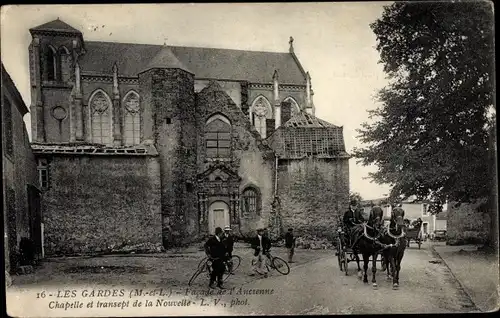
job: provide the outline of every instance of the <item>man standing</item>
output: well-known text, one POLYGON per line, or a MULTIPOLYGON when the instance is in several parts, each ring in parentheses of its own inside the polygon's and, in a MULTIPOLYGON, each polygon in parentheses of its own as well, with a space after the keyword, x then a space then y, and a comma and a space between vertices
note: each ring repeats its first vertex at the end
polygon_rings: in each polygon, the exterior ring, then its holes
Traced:
POLYGON ((293 234, 293 229, 291 228, 289 228, 287 233, 285 235, 285 247, 287 248, 288 252, 288 261, 289 263, 293 263, 292 259, 294 254, 295 243, 296 239, 293 234))
POLYGON ((226 254, 226 249, 224 244, 222 240, 224 234, 221 228, 217 227, 215 230, 215 235, 209 238, 205 245, 205 252, 208 257, 212 260, 212 271, 210 274, 210 280, 209 287, 214 289, 213 285, 217 279, 217 286, 224 290, 222 278, 225 270, 224 261, 226 254))
POLYGON ((232 272, 232 261, 231 263, 232 254, 234 246, 234 238, 231 233, 231 229, 229 226, 225 226, 224 231, 224 235, 223 242, 225 246, 226 250, 226 258, 228 262, 228 267, 230 274, 234 274, 232 272))
POLYGON ((254 256, 252 270, 253 272, 249 275, 253 276, 257 273, 263 275, 267 278, 267 269, 265 265, 265 255, 268 254, 271 247, 271 243, 269 239, 264 235, 264 228, 257 228, 257 235, 252 241, 252 247, 254 250, 254 256))

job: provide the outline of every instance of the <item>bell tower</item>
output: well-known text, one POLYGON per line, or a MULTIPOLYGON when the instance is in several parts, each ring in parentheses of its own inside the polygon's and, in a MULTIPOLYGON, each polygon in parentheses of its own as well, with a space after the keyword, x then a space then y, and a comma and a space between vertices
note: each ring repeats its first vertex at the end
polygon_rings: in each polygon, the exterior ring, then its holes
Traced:
POLYGON ((30 107, 32 127, 32 141, 39 143, 59 143, 71 141, 71 131, 75 129, 75 111, 70 100, 71 92, 75 83, 75 66, 79 56, 84 52, 84 43, 82 33, 59 19, 52 21, 31 29, 32 42, 29 47, 30 80, 31 88, 31 103, 30 107))

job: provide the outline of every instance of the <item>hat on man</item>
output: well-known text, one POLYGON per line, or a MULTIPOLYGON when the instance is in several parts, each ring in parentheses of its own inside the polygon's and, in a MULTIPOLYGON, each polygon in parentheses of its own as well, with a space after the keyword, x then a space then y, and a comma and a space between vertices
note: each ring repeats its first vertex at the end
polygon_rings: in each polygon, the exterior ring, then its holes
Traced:
POLYGON ((225 226, 224 229, 224 231, 231 231, 231 230, 230 226, 225 226))
POLYGON ((356 199, 351 199, 350 201, 350 205, 357 205, 357 203, 358 203, 356 199))
POLYGON ((222 233, 223 232, 221 228, 220 227, 216 227, 215 229, 215 233, 216 235, 222 233))

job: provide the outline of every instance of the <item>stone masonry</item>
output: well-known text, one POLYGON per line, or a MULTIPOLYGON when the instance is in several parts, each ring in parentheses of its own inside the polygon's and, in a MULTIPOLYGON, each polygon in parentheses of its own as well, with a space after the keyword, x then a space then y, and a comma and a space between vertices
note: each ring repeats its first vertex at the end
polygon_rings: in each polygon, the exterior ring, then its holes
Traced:
POLYGON ((123 246, 144 243, 161 243, 160 181, 157 177, 159 170, 158 158, 146 156, 142 157, 110 156, 63 156, 52 155, 48 158, 50 175, 49 188, 44 192, 43 207, 45 234, 44 234, 45 255, 73 254, 110 251, 123 246))

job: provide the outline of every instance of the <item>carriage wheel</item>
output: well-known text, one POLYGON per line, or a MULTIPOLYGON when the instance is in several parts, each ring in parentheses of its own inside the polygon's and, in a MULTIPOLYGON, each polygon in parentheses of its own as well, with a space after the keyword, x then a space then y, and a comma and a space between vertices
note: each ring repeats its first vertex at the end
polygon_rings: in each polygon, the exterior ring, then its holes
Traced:
POLYGON ((343 256, 343 268, 346 276, 348 276, 348 263, 347 254, 344 249, 342 252, 343 256))
POLYGON ((338 237, 337 242, 337 254, 338 262, 340 270, 341 271, 343 271, 343 265, 342 252, 343 248, 340 237, 339 239, 338 237))

